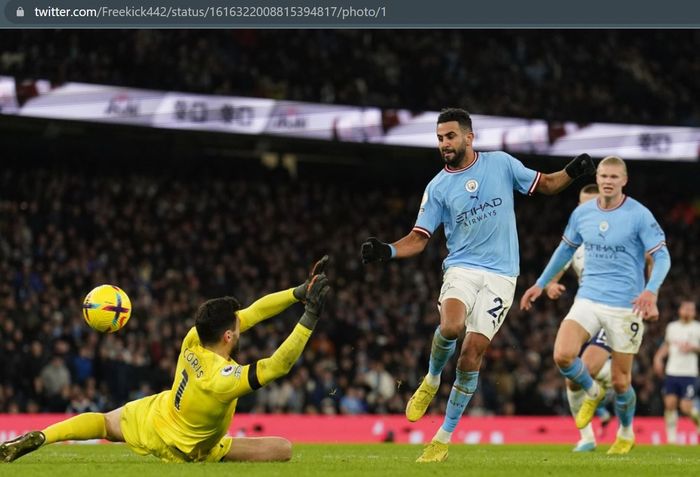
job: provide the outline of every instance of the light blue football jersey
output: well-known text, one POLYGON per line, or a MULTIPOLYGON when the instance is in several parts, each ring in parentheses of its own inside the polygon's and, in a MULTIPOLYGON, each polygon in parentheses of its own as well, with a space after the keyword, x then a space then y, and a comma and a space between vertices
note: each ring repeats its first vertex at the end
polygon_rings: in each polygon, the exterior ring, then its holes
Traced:
POLYGON ((415 225, 413 230, 430 237, 442 223, 446 235, 448 254, 443 264, 443 270, 453 266, 490 271, 501 275, 516 277, 519 273, 519 251, 515 217, 513 189, 524 194, 533 194, 541 176, 539 172, 527 168, 519 161, 504 151, 478 152, 475 161, 468 167, 457 170, 450 170, 446 167, 433 178, 426 188, 415 225))
POLYGON ((591 200, 577 207, 572 214, 563 236, 562 240, 574 248, 583 244, 585 248, 585 265, 577 295, 595 302, 617 307, 632 308, 632 301, 643 291, 645 284, 645 252, 653 253, 665 246, 665 234, 649 210, 639 202, 625 195, 623 201, 616 209, 604 210, 599 207, 597 200, 591 200))

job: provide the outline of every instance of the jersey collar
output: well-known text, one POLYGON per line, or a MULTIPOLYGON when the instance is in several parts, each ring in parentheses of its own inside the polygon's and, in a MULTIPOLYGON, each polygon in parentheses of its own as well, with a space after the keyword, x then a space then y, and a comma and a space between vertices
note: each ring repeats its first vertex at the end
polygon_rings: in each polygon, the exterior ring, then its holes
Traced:
POLYGON ((471 164, 460 169, 455 170, 449 169, 445 164, 444 170, 448 173, 453 174, 462 172, 474 166, 477 162, 479 158, 479 152, 475 150, 475 159, 471 164))

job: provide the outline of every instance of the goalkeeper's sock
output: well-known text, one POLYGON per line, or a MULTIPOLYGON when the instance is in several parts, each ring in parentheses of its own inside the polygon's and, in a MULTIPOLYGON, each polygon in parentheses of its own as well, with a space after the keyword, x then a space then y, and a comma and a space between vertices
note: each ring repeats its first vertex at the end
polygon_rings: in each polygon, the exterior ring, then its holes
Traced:
POLYGON ((615 401, 615 408, 616 414, 620 422, 621 429, 626 428, 631 428, 634 415, 636 408, 636 393, 631 385, 624 393, 616 394, 615 401))
POLYGON ((479 371, 464 371, 457 369, 455 381, 449 397, 444 422, 435 437, 435 439, 443 443, 448 443, 464 411, 475 391, 477 387, 479 371))
POLYGON ((104 415, 100 413, 85 413, 73 417, 48 427, 42 431, 46 438, 45 445, 57 442, 69 440, 79 440, 102 439, 106 438, 106 420, 104 415))
POLYGON ((559 368, 561 374, 570 380, 582 387, 590 397, 595 397, 598 393, 598 385, 592 378, 586 367, 580 357, 577 357, 569 367, 563 368, 559 368))
POLYGON ((426 379, 431 386, 436 387, 440 382, 440 375, 446 364, 455 351, 457 339, 448 339, 442 336, 439 327, 435 330, 432 342, 428 376, 426 376, 426 379))

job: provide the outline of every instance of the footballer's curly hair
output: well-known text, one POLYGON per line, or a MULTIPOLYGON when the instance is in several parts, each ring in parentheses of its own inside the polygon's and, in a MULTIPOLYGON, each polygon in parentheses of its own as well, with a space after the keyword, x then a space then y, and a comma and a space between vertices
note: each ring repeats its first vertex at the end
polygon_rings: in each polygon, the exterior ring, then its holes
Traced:
POLYGON ((467 131, 472 132, 472 122, 471 118, 469 114, 466 110, 458 108, 446 108, 441 110, 437 120, 437 124, 453 121, 457 121, 460 127, 463 131, 467 131))
POLYGON ((217 343, 225 330, 231 328, 235 325, 236 315, 236 311, 242 308, 237 299, 228 296, 208 300, 201 305, 199 307, 195 313, 195 324, 201 343, 205 345, 211 345, 217 343))

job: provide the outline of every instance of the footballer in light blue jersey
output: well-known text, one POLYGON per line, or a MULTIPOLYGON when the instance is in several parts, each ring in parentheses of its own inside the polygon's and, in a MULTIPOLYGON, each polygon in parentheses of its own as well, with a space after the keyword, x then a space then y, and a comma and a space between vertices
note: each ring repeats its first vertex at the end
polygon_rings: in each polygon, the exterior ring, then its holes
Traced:
POLYGON ((408 235, 389 245, 371 236, 361 247, 361 257, 364 264, 414 256, 423 251, 433 233, 440 225, 444 226, 449 254, 443 264, 444 273, 440 299, 440 326, 434 332, 427 375, 407 404, 406 413, 408 421, 416 421, 424 415, 438 390, 442 369, 455 352, 458 336, 467 329, 457 365, 456 378, 448 400, 443 424, 418 459, 419 462, 440 462, 447 458, 448 444, 464 410, 476 389, 482 358, 491 340, 502 324, 513 301, 516 278, 519 272, 519 257, 514 208, 513 190, 526 194, 537 192, 554 195, 570 184, 574 178, 595 172, 595 166, 587 154, 579 155, 562 170, 547 175, 527 168, 520 162, 505 152, 476 152, 473 148, 474 135, 470 115, 462 109, 449 108, 438 115, 436 132, 438 147, 445 166, 428 185, 424 194, 415 226, 408 235))
POLYGON ((554 346, 554 359, 562 374, 585 390, 586 395, 575 417, 577 428, 582 429, 588 426, 598 405, 605 396, 605 390, 594 380, 578 354, 581 346, 601 329, 605 330, 609 346, 612 350, 612 383, 615 393, 615 408, 620 424, 615 441, 607 454, 627 454, 634 446, 635 439, 633 425, 637 397, 631 383, 634 357, 640 348, 644 330, 644 320, 658 320, 657 293, 670 267, 670 257, 665 244, 665 235, 648 209, 621 192, 628 180, 626 164, 617 156, 608 156, 597 167, 596 179, 599 189, 599 199, 581 204, 572 214, 560 244, 537 282, 525 292, 520 302, 521 309, 528 310, 542 292, 543 288, 571 257, 579 246, 585 246, 585 268, 575 301, 559 328, 554 346), (645 252, 654 260, 649 280, 645 283, 645 252))
POLYGON ((645 288, 645 251, 652 255, 665 246, 665 235, 650 211, 635 199, 623 195, 622 203, 614 209, 608 210, 602 209, 596 200, 590 201, 578 207, 572 214, 562 239, 566 244, 575 249, 583 244, 585 249, 584 270, 577 297, 616 307, 630 308, 633 301, 645 288))
POLYGON ((521 162, 505 152, 491 152, 476 152, 474 161, 469 166, 454 170, 445 167, 428 185, 425 191, 414 230, 429 238, 439 226, 443 224, 447 242, 448 254, 442 266, 445 270, 453 266, 487 271, 515 278, 519 273, 519 256, 513 190, 530 195, 536 190, 541 174, 524 166, 521 162))

